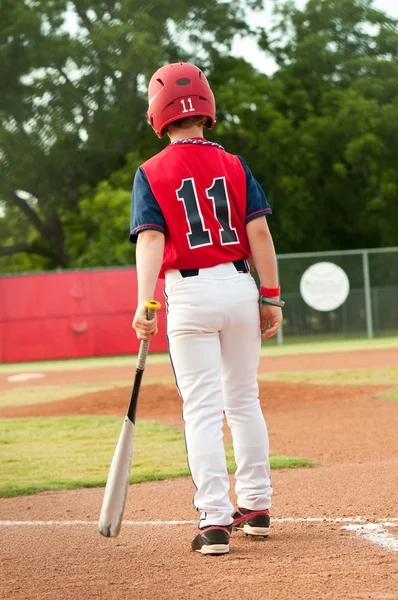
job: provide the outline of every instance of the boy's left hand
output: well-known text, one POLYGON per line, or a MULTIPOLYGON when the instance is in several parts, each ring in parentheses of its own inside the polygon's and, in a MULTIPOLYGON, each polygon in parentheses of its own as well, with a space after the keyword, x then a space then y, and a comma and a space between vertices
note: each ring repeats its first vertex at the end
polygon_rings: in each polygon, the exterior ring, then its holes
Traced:
POLYGON ((283 317, 282 316, 282 309, 279 307, 267 304, 261 304, 260 307, 260 326, 262 333, 261 337, 263 340, 271 337, 275 335, 278 331, 281 325, 283 317))
POLYGON ((155 311, 155 317, 151 320, 147 320, 147 310, 144 301, 138 305, 132 324, 132 327, 135 329, 138 340, 148 340, 152 335, 156 335, 158 331, 157 322, 157 316, 155 311))

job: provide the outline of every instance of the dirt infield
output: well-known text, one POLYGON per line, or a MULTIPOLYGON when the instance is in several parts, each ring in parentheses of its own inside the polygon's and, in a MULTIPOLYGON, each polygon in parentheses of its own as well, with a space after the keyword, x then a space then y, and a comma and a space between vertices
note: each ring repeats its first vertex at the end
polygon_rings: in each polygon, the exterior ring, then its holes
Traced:
MULTIPOLYGON (((388 386, 326 386, 298 383, 260 382, 260 398, 270 433, 270 447, 279 453, 295 456, 304 456, 323 463, 381 459, 391 453, 391 444, 398 430, 398 411, 395 405, 379 396, 388 386)), ((0 417, 37 417, 79 415, 124 415, 130 394, 130 388, 118 388, 110 390, 89 393, 75 398, 40 404, 0 409, 0 417)), ((137 418, 160 421, 183 428, 181 400, 173 384, 145 385, 141 391, 137 418)), ((225 436, 229 439, 229 430, 225 428, 225 436)))
MULTIPOLYGON (((198 519, 190 503, 195 489, 188 478, 131 486, 125 518, 132 522, 124 525, 118 539, 103 539, 95 529, 104 489, 44 493, 34 496, 0 500, 0 597, 15 600, 148 599, 173 600, 224 598, 230 600, 398 600, 398 520, 398 403, 390 402, 380 395, 386 386, 331 386, 260 382, 260 395, 270 434, 271 451, 315 460, 314 468, 273 471, 273 522, 271 538, 257 542, 234 533, 231 542, 231 554, 225 557, 207 558, 191 553, 188 548, 196 527, 190 521, 198 519)), ((130 388, 118 388, 45 404, 0 409, 0 417, 14 417, 83 414, 124 414, 130 388)), ((309 357, 283 357, 286 371, 331 368, 398 365, 398 351, 391 350, 309 357)), ((181 401, 172 384, 143 386, 139 406, 138 418, 159 420, 181 427, 181 401)), ((63 372, 64 381, 76 381, 74 377, 92 377, 95 370, 63 372)), ((160 372, 167 365, 153 365, 150 376, 160 372)), ((102 369, 96 371, 97 381, 105 381, 102 369)), ((112 381, 116 375, 104 374, 112 381)), ((269 368, 279 370, 275 362, 269 368)), ((48 377, 62 377, 53 372, 48 377)))

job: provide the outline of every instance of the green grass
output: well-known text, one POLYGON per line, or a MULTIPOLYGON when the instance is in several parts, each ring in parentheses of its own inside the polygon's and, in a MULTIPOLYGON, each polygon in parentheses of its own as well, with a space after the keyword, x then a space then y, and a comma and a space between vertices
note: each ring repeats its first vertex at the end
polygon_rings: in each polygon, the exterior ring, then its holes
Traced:
MULTIPOLYGON (((301 354, 311 354, 335 352, 345 352, 367 350, 398 348, 398 337, 389 337, 369 340, 365 338, 363 339, 323 341, 315 340, 309 341, 289 341, 289 338, 285 338, 283 345, 277 345, 277 338, 275 337, 268 341, 264 342, 261 351, 263 356, 283 356, 301 354)), ((305 339, 305 336, 301 336, 300 340, 305 339)))
POLYGON ((394 402, 398 402, 398 388, 390 390, 382 393, 382 396, 394 402))
MULTIPOLYGON (((276 338, 265 342, 262 347, 262 356, 283 356, 288 355, 351 351, 381 349, 398 348, 398 337, 387 337, 373 340, 362 339, 350 340, 291 342, 286 338, 284 345, 277 345, 276 338)), ((48 361, 9 363, 0 365, 0 373, 11 373, 48 371, 71 370, 94 368, 104 368, 118 366, 135 366, 136 355, 128 355, 124 356, 100 357, 81 359, 75 359, 48 361)), ((148 364, 160 364, 170 362, 167 352, 160 354, 149 354, 148 359, 148 364)))
POLYGON ((123 381, 116 381, 103 383, 91 382, 68 385, 69 384, 28 387, 19 387, 1 391, 0 407, 17 406, 21 406, 45 403, 70 398, 89 393, 131 385, 131 382, 123 381))
MULTIPOLYGON (((0 373, 40 372, 41 371, 59 371, 78 370, 114 367, 127 366, 131 366, 134 371, 137 355, 132 355, 84 358, 78 359, 66 359, 46 361, 23 362, 15 363, 6 363, 0 365, 0 373)), ((154 354, 148 355, 147 364, 160 364, 169 362, 169 357, 168 353, 154 354)))
MULTIPOLYGON (((39 491, 101 486, 105 485, 110 464, 123 421, 119 417, 85 416, 83 417, 60 417, 4 420, 0 420, 0 497, 8 497, 39 492, 39 491)), ((134 450, 132 476, 131 482, 141 482, 189 475, 186 459, 184 436, 181 430, 154 422, 142 421, 137 423, 134 450)), ((277 455, 271 455, 271 464, 273 468, 287 468, 311 466, 313 461, 305 458, 293 458, 277 455)), ((232 445, 226 444, 227 463, 230 472, 235 472, 232 445)))
POLYGON ((292 372, 269 374, 259 374, 259 380, 267 380, 287 382, 297 382, 330 385, 360 385, 364 384, 383 385, 398 384, 398 367, 376 367, 372 368, 365 368, 329 371, 292 372))
MULTIPOLYGON (((34 387, 19 387, 1 391, 0 404, 0 408, 13 406, 13 407, 39 404, 76 397, 89 393, 124 387, 131 387, 133 382, 120 380, 119 381, 103 382, 91 382, 75 384, 51 385, 38 385, 34 387)), ((147 377, 143 379, 142 385, 172 383, 175 381, 174 377, 152 378, 147 377)))

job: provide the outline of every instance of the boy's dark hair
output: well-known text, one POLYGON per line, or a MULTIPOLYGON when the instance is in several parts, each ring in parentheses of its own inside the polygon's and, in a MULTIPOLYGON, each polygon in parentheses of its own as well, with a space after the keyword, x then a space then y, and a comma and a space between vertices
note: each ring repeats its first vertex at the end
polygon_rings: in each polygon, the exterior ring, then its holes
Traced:
POLYGON ((210 119, 205 116, 192 116, 188 117, 185 117, 172 122, 169 124, 175 127, 183 129, 187 129, 193 126, 208 126, 210 119))

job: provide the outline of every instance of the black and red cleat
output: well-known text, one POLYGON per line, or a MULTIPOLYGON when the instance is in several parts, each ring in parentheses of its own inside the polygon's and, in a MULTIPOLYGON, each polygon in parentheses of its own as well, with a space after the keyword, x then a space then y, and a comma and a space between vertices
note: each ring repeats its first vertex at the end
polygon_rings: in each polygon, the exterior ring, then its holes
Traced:
POLYGON ((257 536, 268 537, 270 530, 270 519, 269 510, 253 510, 241 508, 238 507, 238 509, 233 516, 233 530, 242 531, 248 536, 257 537, 257 536))
POLYGON ((229 553, 229 543, 232 526, 209 526, 199 530, 197 535, 192 542, 192 550, 207 555, 221 555, 229 553))

